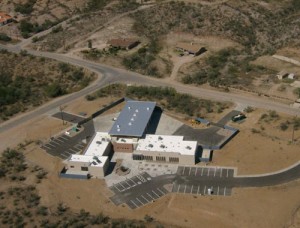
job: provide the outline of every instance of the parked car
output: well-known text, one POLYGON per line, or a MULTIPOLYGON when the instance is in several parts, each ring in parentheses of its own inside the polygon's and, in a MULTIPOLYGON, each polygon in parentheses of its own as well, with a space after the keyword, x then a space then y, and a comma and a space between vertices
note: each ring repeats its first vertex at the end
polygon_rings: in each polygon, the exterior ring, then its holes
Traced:
POLYGON ((232 121, 235 122, 242 120, 246 118, 245 114, 241 113, 232 117, 232 121))

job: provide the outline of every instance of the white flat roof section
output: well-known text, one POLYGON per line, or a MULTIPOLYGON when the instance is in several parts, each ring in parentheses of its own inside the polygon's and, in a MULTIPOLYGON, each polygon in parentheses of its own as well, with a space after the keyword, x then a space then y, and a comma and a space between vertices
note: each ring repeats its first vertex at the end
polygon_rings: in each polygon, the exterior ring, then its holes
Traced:
POLYGON ((102 156, 105 151, 107 148, 110 142, 111 137, 106 133, 101 132, 97 132, 95 135, 95 136, 89 145, 84 155, 90 156, 88 155, 95 156, 102 156))
POLYGON ((182 136, 177 136, 157 135, 146 135, 146 139, 140 139, 138 142, 137 146, 136 151, 151 151, 160 152, 177 153, 183 155, 195 155, 195 152, 198 146, 197 141, 184 141, 184 137, 182 136))
POLYGON ((127 101, 127 102, 114 124, 109 132, 110 135, 115 136, 125 136, 138 137, 142 137, 149 122, 155 108, 156 104, 155 102, 133 101, 127 101))
POLYGON ((89 163, 89 166, 92 166, 103 167, 108 158, 107 156, 95 156, 89 155, 91 156, 83 155, 72 155, 69 159, 69 161, 76 162, 82 162, 89 163))

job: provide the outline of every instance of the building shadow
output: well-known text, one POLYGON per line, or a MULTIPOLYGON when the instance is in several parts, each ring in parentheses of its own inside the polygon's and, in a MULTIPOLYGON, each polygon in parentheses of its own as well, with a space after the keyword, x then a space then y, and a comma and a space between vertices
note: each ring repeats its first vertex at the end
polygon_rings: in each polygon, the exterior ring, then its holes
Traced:
POLYGON ((149 120, 148 126, 146 130, 145 134, 155 134, 156 131, 162 114, 162 109, 160 107, 156 106, 151 117, 150 122, 149 120))

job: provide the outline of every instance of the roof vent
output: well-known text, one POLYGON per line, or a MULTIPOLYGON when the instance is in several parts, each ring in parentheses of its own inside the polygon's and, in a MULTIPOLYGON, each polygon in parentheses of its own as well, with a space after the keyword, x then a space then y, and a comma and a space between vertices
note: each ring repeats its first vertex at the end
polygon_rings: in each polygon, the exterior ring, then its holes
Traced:
POLYGON ((130 126, 133 124, 130 122, 127 124, 130 126))
POLYGON ((97 141, 95 142, 99 145, 103 143, 101 141, 97 141))
POLYGON ((137 108, 136 110, 134 111, 138 113, 139 112, 137 108))
POLYGON ((160 148, 166 148, 166 146, 162 144, 161 146, 160 144, 160 148))
POLYGON ((193 149, 189 146, 187 146, 186 149, 190 150, 193 149))
POLYGON ((153 144, 149 144, 148 147, 153 148, 153 144))
POLYGON ((131 108, 129 105, 128 107, 129 111, 131 108))
POLYGON ((99 165, 101 162, 97 156, 93 156, 93 158, 99 165))
POLYGON ((158 140, 162 140, 164 139, 160 136, 159 135, 158 140))
POLYGON ((120 125, 117 125, 117 128, 120 128, 120 125))
POLYGON ((134 118, 131 118, 131 121, 134 121, 134 118))
POLYGON ((136 113, 134 113, 133 116, 136 117, 136 113))
POLYGON ((120 132, 120 128, 118 128, 117 131, 120 132))
POLYGON ((121 139, 121 142, 126 142, 126 140, 125 139, 121 139))
POLYGON ((148 106, 147 108, 148 112, 150 109, 148 106))

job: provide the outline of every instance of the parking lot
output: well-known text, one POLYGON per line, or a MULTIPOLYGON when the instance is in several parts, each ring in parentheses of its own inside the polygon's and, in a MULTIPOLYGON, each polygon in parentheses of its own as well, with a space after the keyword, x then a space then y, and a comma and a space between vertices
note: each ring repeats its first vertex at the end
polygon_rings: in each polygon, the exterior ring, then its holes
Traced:
POLYGON ((195 167, 179 166, 177 172, 178 175, 185 176, 194 176, 205 177, 224 178, 232 178, 234 175, 234 169, 219 167, 195 167))
POLYGON ((110 187, 111 190, 117 194, 120 192, 123 192, 141 184, 151 180, 152 179, 150 175, 149 174, 144 172, 144 173, 137 175, 133 177, 120 182, 110 187))
POLYGON ((110 189, 116 194, 110 198, 114 204, 119 205, 123 203, 127 204, 129 208, 134 209, 145 205, 153 202, 159 198, 167 194, 169 192, 163 186, 154 181, 152 177, 148 173, 144 172, 140 174, 133 177, 120 182, 110 187, 110 189))
POLYGON ((46 144, 44 144, 41 148, 45 150, 50 154, 54 156, 57 156, 63 159, 69 158, 68 157, 72 154, 76 154, 80 152, 84 149, 85 145, 83 142, 76 143, 75 145, 69 145, 70 137, 66 135, 62 135, 58 137, 51 140, 46 144))
POLYGON ((62 159, 66 159, 72 154, 74 154, 82 152, 85 148, 85 147, 92 138, 95 132, 94 128, 93 121, 89 121, 83 125, 83 129, 77 134, 73 136, 72 137, 65 134, 62 134, 56 137, 52 138, 46 143, 41 146, 41 148, 45 150, 48 153, 53 156, 56 156, 62 159))
POLYGON ((172 188, 172 192, 179 193, 189 194, 202 195, 208 195, 210 190, 210 194, 213 195, 226 196, 230 196, 231 194, 232 189, 229 187, 217 185, 210 185, 202 184, 204 185, 198 184, 194 185, 184 184, 180 184, 174 183, 172 188))
POLYGON ((169 192, 163 187, 156 187, 158 188, 149 189, 149 191, 145 192, 143 192, 143 194, 138 195, 134 198, 131 199, 127 202, 125 203, 132 209, 134 209, 145 205, 153 202, 159 198, 167 194, 169 192))

